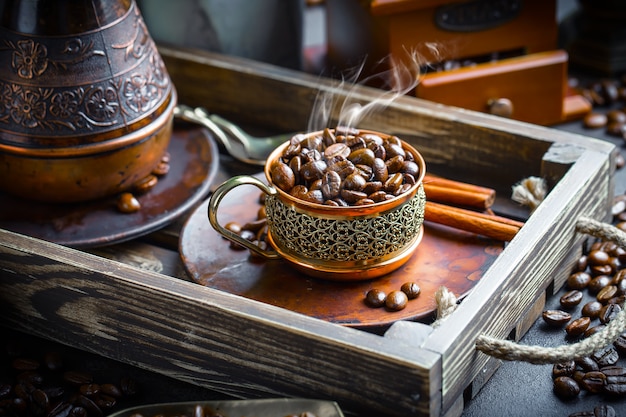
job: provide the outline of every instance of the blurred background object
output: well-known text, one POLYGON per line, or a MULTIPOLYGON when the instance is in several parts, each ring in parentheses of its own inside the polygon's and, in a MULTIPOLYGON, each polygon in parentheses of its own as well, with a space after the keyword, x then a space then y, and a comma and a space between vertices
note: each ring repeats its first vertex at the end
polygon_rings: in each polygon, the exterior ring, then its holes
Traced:
POLYGON ((303 68, 303 29, 305 0, 188 0, 175 2, 167 0, 137 0, 152 37, 159 43, 196 48, 247 58, 280 66, 299 70, 303 68))

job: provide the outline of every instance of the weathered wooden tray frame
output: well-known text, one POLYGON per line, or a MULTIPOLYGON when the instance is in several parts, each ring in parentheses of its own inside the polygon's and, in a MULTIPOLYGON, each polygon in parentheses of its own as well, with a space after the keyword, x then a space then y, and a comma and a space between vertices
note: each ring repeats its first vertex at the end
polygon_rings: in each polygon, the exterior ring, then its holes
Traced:
MULTIPOLYGON (((444 106, 405 96, 381 111, 374 113, 359 126, 394 133, 420 148, 430 168, 444 168, 462 178, 478 176, 508 197, 509 186, 530 175, 544 175, 554 185, 549 195, 468 296, 461 303, 456 311, 420 345, 412 341, 410 330, 405 337, 387 337, 332 324, 202 286, 178 278, 146 270, 81 251, 0 230, 0 324, 144 368, 237 397, 303 396, 336 400, 347 413, 393 415, 452 416, 461 414, 464 392, 475 391, 495 362, 473 348, 477 335, 520 338, 539 313, 547 290, 559 287, 585 237, 575 232, 575 222, 581 215, 607 221, 612 197, 615 147, 607 143, 577 135, 444 106)), ((239 122, 285 131, 301 130, 306 126, 316 93, 335 89, 336 82, 249 61, 209 53, 160 48, 182 103, 203 106, 239 122)), ((353 88, 350 99, 368 102, 380 93, 370 88, 353 88)), ((335 94, 339 100, 347 95, 338 89, 335 94)))

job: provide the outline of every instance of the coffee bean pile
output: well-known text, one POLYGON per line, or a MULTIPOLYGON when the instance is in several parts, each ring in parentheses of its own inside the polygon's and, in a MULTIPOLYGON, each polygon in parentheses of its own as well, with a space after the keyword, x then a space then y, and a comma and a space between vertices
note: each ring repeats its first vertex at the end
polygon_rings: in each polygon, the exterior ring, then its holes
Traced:
POLYGON ((0 382, 0 417, 99 417, 109 414, 122 403, 135 395, 137 388, 135 381, 129 378, 122 378, 118 381, 98 381, 92 373, 83 370, 67 368, 62 355, 55 350, 36 355, 29 352, 18 344, 9 342, 6 346, 5 357, 6 372, 2 372, 0 382))
POLYGON ((333 206, 356 206, 372 204, 392 199, 406 192, 416 184, 416 179, 420 174, 415 155, 403 147, 401 140, 395 136, 385 137, 352 129, 338 130, 325 129, 321 135, 315 136, 295 135, 278 160, 274 161, 270 167, 271 180, 277 187, 295 197, 305 201, 333 206))
POLYGON ((365 296, 365 303, 372 308, 379 308, 384 306, 388 311, 399 311, 405 308, 410 300, 417 298, 421 292, 421 289, 417 283, 413 282, 407 282, 401 285, 400 290, 393 290, 387 294, 386 292, 378 288, 374 288, 368 291, 365 296))
MULTIPOLYGON (((563 295, 559 298, 560 309, 544 311, 542 315, 544 321, 550 326, 564 328, 568 340, 575 341, 589 336, 603 329, 621 310, 626 297, 626 249, 612 242, 595 241, 578 261, 574 271, 568 276, 563 295), (591 300, 583 304, 585 297, 591 300)), ((590 356, 579 360, 554 364, 552 372, 554 393, 562 399, 574 399, 583 391, 592 394, 599 394, 611 398, 623 398, 626 394, 626 367, 619 365, 621 358, 626 358, 626 331, 612 344, 595 352, 590 356)), ((623 208, 613 210, 617 227, 626 231, 626 206, 620 203, 626 201, 626 195, 616 197, 614 206, 623 208)))

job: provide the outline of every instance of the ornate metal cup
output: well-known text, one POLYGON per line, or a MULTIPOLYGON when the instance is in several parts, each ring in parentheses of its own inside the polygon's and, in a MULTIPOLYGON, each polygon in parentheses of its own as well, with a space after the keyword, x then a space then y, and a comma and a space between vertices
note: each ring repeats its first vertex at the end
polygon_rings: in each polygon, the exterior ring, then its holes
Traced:
MULTIPOLYGON (((265 167, 265 174, 269 185, 253 176, 238 176, 226 181, 217 188, 209 201, 208 216, 211 225, 223 236, 269 259, 283 259, 310 276, 335 280, 364 280, 378 277, 399 268, 408 260, 420 243, 423 233, 424 208, 426 200, 422 182, 425 174, 425 163, 421 155, 410 145, 403 143, 403 147, 413 154, 419 167, 419 176, 413 186, 407 191, 390 200, 366 205, 339 207, 313 203, 292 196, 273 184, 270 169, 272 162, 278 159, 289 143, 284 143, 271 154, 265 167), (256 186, 266 194, 265 205, 269 230, 268 240, 274 250, 266 251, 222 226, 218 220, 219 203, 231 189, 245 184, 256 186)), ((379 133, 360 130, 364 133, 373 133, 385 137, 379 133)), ((320 135, 319 131, 309 135, 320 135)))
POLYGON ((107 1, 97 0, 76 2, 71 0, 1 0, 0 5, 0 61, 7 64, 0 67, 0 189, 30 199, 58 202, 74 202, 94 199, 125 191, 151 173, 166 151, 171 136, 173 112, 176 102, 176 94, 156 47, 149 34, 134 0, 107 1))

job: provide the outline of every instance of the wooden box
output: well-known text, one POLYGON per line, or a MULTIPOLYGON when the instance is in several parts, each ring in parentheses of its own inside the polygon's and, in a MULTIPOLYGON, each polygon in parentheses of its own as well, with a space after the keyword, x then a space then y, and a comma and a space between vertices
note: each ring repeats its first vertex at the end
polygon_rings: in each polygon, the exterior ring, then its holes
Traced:
MULTIPOLYGON (((451 108, 412 97, 403 97, 363 121, 361 127, 393 133, 414 144, 423 154, 431 171, 497 188, 502 200, 498 206, 506 210, 511 184, 532 175, 544 175, 553 186, 549 195, 454 312, 420 344, 412 335, 423 323, 400 322, 390 328, 404 327, 392 337, 338 325, 189 282, 181 271, 176 246, 154 236, 96 250, 77 250, 0 229, 0 324, 140 367, 235 397, 249 398, 293 396, 336 400, 345 412, 355 415, 424 416, 459 416, 466 392, 475 392, 498 363, 473 348, 478 334, 518 339, 541 311, 546 292, 560 287, 585 239, 575 231, 575 222, 581 215, 607 221, 612 197, 615 147, 602 141, 479 113, 451 108), (145 267, 157 259, 161 269, 145 267)), ((283 131, 301 130, 306 126, 316 93, 333 91, 337 101, 348 99, 366 103, 379 96, 380 90, 356 86, 348 94, 333 81, 254 62, 207 53, 160 48, 183 104, 200 105, 241 123, 283 131)), ((158 234, 176 237, 176 224, 158 234)))
POLYGON ((353 65, 357 58, 367 55, 370 63, 365 66, 366 73, 371 76, 382 69, 376 62, 389 55, 408 64, 411 52, 417 52, 420 61, 428 63, 415 92, 418 97, 448 105, 510 117, 518 120, 545 125, 549 125, 579 116, 590 110, 590 104, 567 90, 567 53, 557 49, 556 1, 524 0, 505 2, 482 0, 453 1, 447 0, 374 0, 365 7, 366 14, 353 2, 330 1, 328 30, 329 46, 329 60, 333 63, 349 62, 353 65), (348 14, 356 15, 352 23, 343 24, 348 14), (506 103, 506 112, 492 103, 506 103), (352 9, 348 9, 348 3, 353 3, 352 9))

